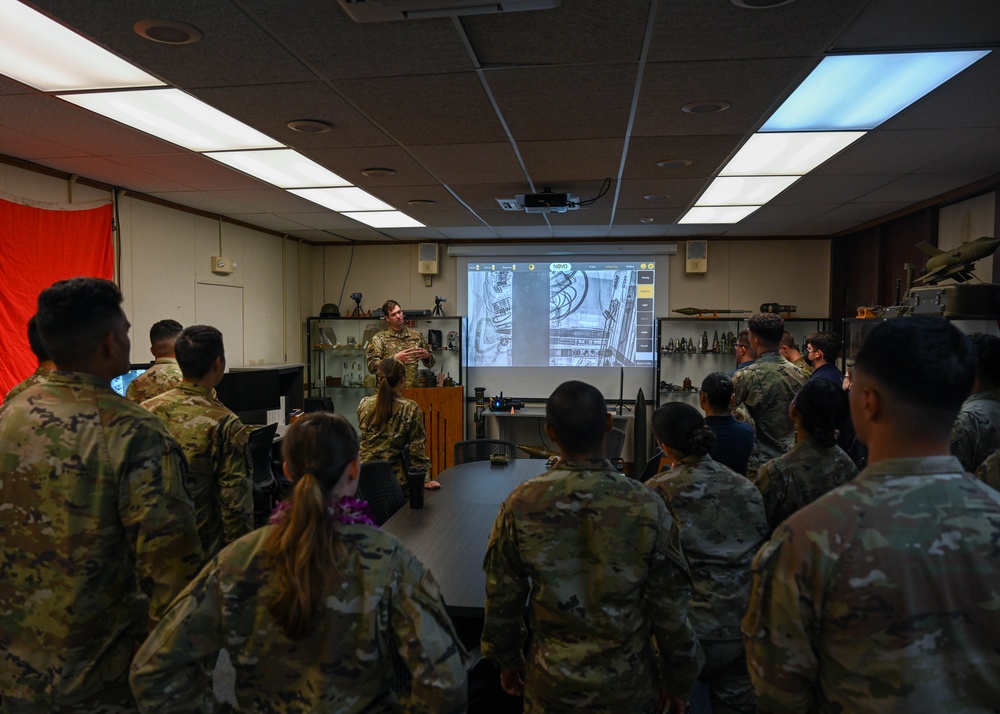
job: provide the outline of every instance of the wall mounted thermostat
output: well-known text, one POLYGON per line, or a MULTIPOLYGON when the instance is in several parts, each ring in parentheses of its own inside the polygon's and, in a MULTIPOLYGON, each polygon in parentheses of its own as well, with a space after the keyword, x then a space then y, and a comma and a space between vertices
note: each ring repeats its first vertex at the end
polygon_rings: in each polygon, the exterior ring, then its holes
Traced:
POLYGON ((211 271, 216 274, 230 274, 234 272, 235 268, 235 263, 232 258, 221 256, 212 256, 211 261, 211 271))

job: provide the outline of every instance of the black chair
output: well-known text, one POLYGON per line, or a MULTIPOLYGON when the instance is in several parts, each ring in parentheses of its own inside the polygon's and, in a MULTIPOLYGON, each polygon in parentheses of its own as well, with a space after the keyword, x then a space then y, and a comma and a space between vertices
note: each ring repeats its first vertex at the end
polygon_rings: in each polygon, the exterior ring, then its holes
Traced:
POLYGON ((454 465, 476 461, 488 461, 492 455, 502 454, 509 460, 514 458, 516 445, 507 441, 492 439, 475 439, 459 441, 454 446, 454 465))
POLYGON ((361 464, 357 493, 363 499, 367 502, 377 524, 381 526, 397 511, 402 507, 406 500, 391 463, 384 460, 376 460, 361 464))
POLYGON ((617 428, 612 428, 608 433, 606 437, 606 458, 612 462, 618 471, 622 472, 624 469, 624 462, 621 456, 625 441, 626 435, 624 430, 617 428))
POLYGON ((279 484, 273 472, 271 462, 271 451, 278 424, 274 423, 261 427, 250 432, 246 449, 253 485, 254 528, 266 525, 275 505, 279 491, 279 484))

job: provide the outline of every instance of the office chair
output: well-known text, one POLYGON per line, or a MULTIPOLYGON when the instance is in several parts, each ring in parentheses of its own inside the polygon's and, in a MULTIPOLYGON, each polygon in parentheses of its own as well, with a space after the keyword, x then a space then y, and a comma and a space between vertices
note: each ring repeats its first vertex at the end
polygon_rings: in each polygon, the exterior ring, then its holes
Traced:
POLYGON ((246 449, 253 483, 254 528, 266 525, 275 505, 280 486, 273 472, 271 464, 271 451, 278 424, 274 423, 261 427, 250 432, 246 449))
POLYGON ((624 471, 624 462, 621 456, 625 441, 626 435, 622 429, 616 428, 612 428, 608 433, 606 437, 606 458, 611 461, 619 472, 624 471))
POLYGON ((357 493, 359 497, 367 502, 376 522, 380 526, 386 522, 406 501, 402 488, 397 480, 394 468, 390 462, 383 460, 376 460, 361 464, 357 493))
POLYGON ((508 460, 514 458, 516 446, 512 442, 494 439, 475 439, 459 441, 454 446, 454 465, 476 461, 488 461, 493 454, 504 454, 508 460))

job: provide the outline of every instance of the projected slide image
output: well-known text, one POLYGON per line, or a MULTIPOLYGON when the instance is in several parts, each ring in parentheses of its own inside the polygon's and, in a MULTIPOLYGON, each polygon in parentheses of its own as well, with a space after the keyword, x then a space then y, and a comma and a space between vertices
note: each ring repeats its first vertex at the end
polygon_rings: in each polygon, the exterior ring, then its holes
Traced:
POLYGON ((635 270, 598 270, 594 271, 572 270, 550 273, 550 297, 549 360, 550 366, 632 366, 636 364, 635 316, 637 295, 635 270))
POLYGON ((653 262, 620 264, 568 263, 470 264, 467 284, 469 289, 470 366, 543 366, 586 367, 651 366, 655 357, 653 342, 653 262))

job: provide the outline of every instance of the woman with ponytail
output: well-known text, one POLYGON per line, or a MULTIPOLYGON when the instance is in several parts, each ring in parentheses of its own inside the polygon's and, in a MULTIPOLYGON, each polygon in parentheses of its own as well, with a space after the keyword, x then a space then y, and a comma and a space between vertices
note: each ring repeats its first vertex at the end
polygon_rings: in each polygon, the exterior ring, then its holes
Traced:
POLYGON ((759 469, 754 482, 763 496, 771 532, 793 513, 832 489, 858 475, 858 469, 851 457, 837 445, 838 430, 849 418, 849 407, 847 394, 836 382, 813 378, 800 388, 790 406, 789 413, 795 426, 796 443, 788 452, 763 464, 759 469))
POLYGON ((716 712, 756 713, 755 696, 746 666, 739 621, 747 608, 751 581, 751 562, 768 531, 762 496, 746 477, 713 460, 709 454, 715 442, 715 435, 696 408, 685 403, 671 402, 658 407, 651 418, 655 438, 672 467, 649 480, 647 484, 662 497, 679 525, 681 544, 688 563, 693 585, 688 614, 706 656, 706 662, 698 680, 707 688, 716 712))
MULTIPOLYGON (((403 457, 404 449, 409 446, 410 466, 426 468, 428 475, 432 464, 426 453, 426 438, 423 412, 416 402, 400 395, 405 384, 406 374, 404 364, 391 357, 379 362, 376 369, 377 389, 376 394, 362 399, 357 410, 361 434, 361 463, 383 459, 391 463, 405 492, 407 485, 406 465, 403 457)), ((433 480, 425 480, 425 488, 430 489, 440 488, 440 483, 433 480)))
POLYGON ((467 681, 460 646, 432 575, 396 538, 375 528, 364 502, 353 498, 360 469, 357 434, 343 416, 321 412, 309 414, 289 427, 284 439, 285 473, 294 483, 293 492, 274 513, 270 523, 225 547, 177 598, 134 658, 130 682, 143 712, 210 712, 218 710, 209 673, 222 649, 227 649, 233 664, 238 712, 463 712, 467 704, 467 681), (394 648, 412 673, 412 686, 398 702, 394 694, 394 648))

